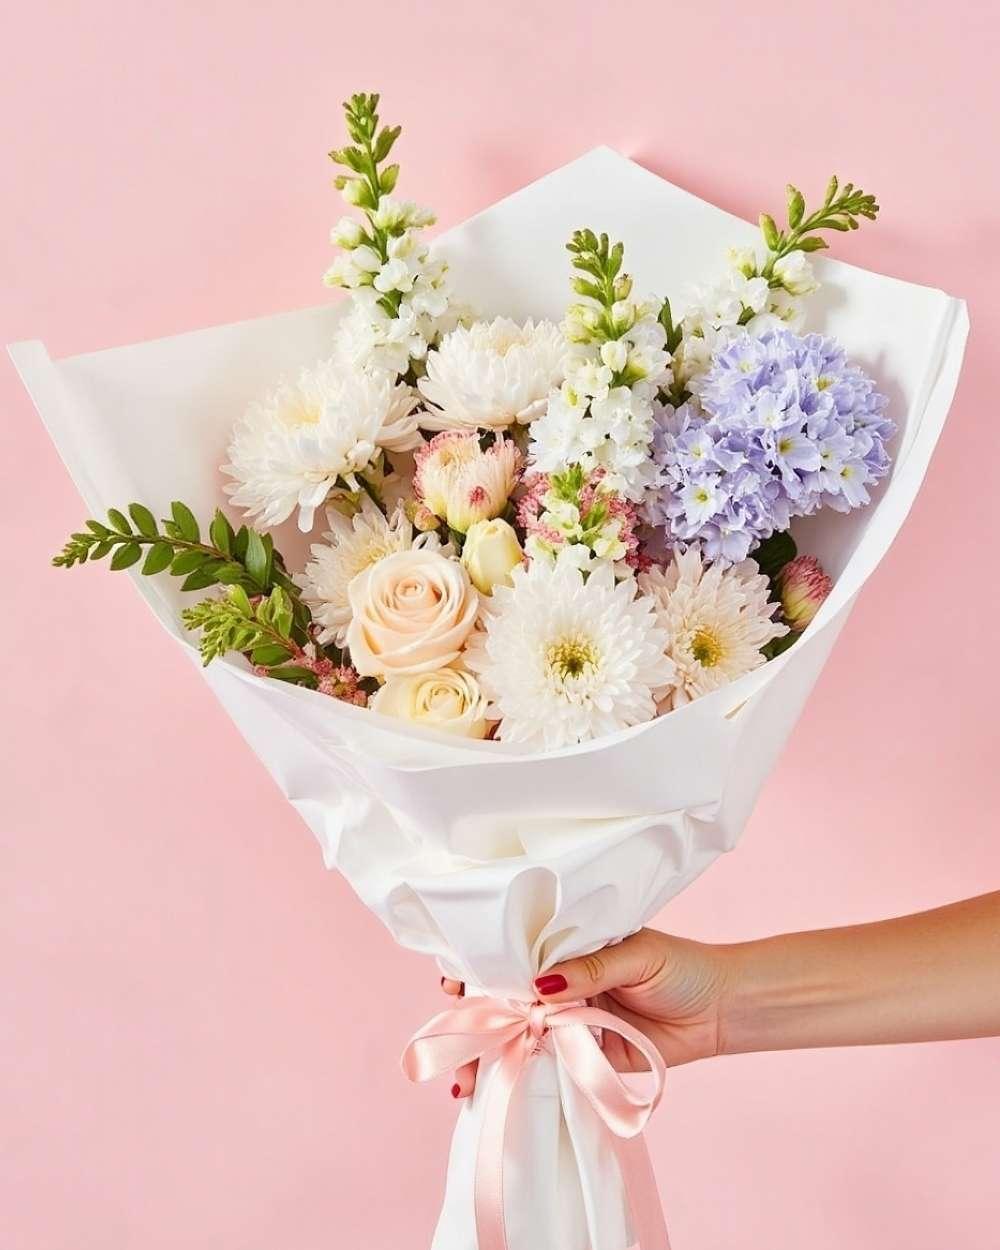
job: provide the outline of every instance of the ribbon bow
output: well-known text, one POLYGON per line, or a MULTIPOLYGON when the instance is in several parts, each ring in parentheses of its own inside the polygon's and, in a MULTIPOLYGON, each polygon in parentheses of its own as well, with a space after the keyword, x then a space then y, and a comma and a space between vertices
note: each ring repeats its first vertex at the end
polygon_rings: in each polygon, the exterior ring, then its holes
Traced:
POLYGON ((550 1039, 556 1057, 613 1137, 631 1207, 634 1230, 642 1250, 671 1250, 652 1169, 641 1133, 663 1091, 666 1068, 659 1053, 646 1036, 614 1015, 582 1003, 554 1004, 516 1002, 484 997, 467 999, 434 1017, 410 1039, 402 1058, 403 1072, 412 1081, 427 1081, 497 1051, 497 1066, 488 1084, 475 1172, 475 1212, 478 1250, 508 1250, 503 1199, 503 1158, 509 1103, 523 1067, 550 1039), (644 1055, 651 1068, 652 1092, 646 1095, 630 1087, 611 1066, 594 1035, 594 1030, 614 1031, 644 1055))

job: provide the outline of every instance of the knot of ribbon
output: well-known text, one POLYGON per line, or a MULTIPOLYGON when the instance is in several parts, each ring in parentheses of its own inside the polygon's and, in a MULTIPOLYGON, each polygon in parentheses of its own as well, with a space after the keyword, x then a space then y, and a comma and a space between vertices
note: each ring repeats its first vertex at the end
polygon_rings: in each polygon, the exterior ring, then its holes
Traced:
POLYGON ((403 1072, 412 1081, 429 1081, 471 1061, 495 1055, 497 1061, 488 1083, 475 1171, 475 1212, 478 1250, 509 1250, 504 1216, 503 1163, 508 1114, 512 1095, 525 1064, 549 1042, 557 1060, 611 1134, 627 1190, 637 1244, 644 1250, 670 1250, 655 1179, 641 1133, 663 1092, 666 1067, 658 1051, 643 1033, 610 1013, 582 1002, 561 1004, 523 1003, 488 997, 472 997, 438 1014, 412 1037, 402 1056, 403 1072), (650 1066, 645 1092, 631 1086, 612 1068, 597 1039, 601 1030, 615 1032, 643 1055, 650 1066))

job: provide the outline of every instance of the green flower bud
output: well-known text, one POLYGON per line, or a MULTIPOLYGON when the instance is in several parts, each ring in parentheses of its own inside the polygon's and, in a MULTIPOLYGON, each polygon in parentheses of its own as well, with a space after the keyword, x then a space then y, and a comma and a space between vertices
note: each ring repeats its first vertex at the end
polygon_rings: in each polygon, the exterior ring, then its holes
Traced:
POLYGON ((763 237, 766 245, 770 251, 776 251, 779 245, 779 233, 776 224, 771 216, 763 212, 759 218, 759 222, 763 237))

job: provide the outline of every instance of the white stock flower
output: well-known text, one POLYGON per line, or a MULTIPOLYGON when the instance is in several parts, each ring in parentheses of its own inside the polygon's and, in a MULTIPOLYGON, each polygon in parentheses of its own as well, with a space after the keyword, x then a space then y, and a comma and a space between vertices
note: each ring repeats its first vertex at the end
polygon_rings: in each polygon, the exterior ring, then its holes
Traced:
POLYGON ((522 326, 505 317, 458 327, 444 336, 437 348, 426 356, 426 375, 417 381, 421 392, 432 408, 420 417, 423 428, 430 430, 461 429, 501 429, 513 424, 530 422, 541 410, 550 391, 563 380, 566 345, 559 328, 551 322, 529 320, 522 326))
POLYGON ((450 554, 450 547, 442 549, 437 534, 416 533, 402 506, 398 504, 388 519, 367 494, 362 493, 358 511, 349 517, 334 508, 327 508, 328 531, 323 536, 324 542, 311 546, 311 558, 295 581, 303 588, 303 597, 320 629, 320 641, 344 645, 351 616, 348 587, 354 577, 386 556, 418 547, 450 554))
POLYGON ((410 201, 401 201, 388 196, 383 196, 371 217, 373 225, 380 229, 392 232, 423 228, 434 224, 437 219, 431 210, 421 207, 410 201))
POLYGON ((475 677, 470 673, 453 668, 444 668, 425 673, 391 676, 370 700, 368 706, 375 711, 420 725, 463 737, 483 739, 488 731, 487 702, 475 677))
POLYGON ((657 567, 639 576, 640 590, 654 601, 658 624, 667 634, 666 652, 675 667, 675 680, 664 700, 664 708, 675 708, 751 672, 766 661, 760 650, 770 641, 789 632, 786 626, 772 619, 779 605, 769 599, 769 580, 752 560, 727 568, 717 563, 706 566, 696 545, 684 553, 677 553, 665 569, 657 567))
POLYGON ((776 261, 773 268, 774 276, 789 295, 796 296, 804 296, 815 292, 820 286, 814 275, 812 265, 806 253, 800 250, 795 250, 776 261))
POLYGON ((514 568, 511 587, 499 586, 482 607, 483 628, 472 635, 463 658, 491 700, 489 717, 500 720, 499 739, 529 748, 554 749, 582 742, 654 718, 657 695, 673 681, 673 666, 665 655, 666 635, 656 624, 651 601, 637 595, 634 579, 617 583, 610 566, 599 567, 586 578, 571 560, 561 558, 550 564, 542 562, 514 568))
POLYGON ((641 390, 620 386, 587 403, 587 398, 568 383, 550 398, 545 414, 533 424, 530 456, 532 467, 543 473, 560 473, 567 465, 580 464, 587 474, 599 468, 605 470, 607 486, 631 501, 641 501, 647 491, 658 482, 658 469, 650 454, 655 428, 653 401, 641 390))
POLYGON ((299 528, 306 532, 312 528, 314 513, 336 486, 360 490, 359 476, 375 469, 383 446, 413 446, 419 439, 409 418, 414 402, 412 393, 385 373, 345 369, 332 360, 302 371, 296 381, 283 381, 266 399, 252 403, 234 427, 223 472, 235 481, 225 487, 234 504, 266 526, 278 525, 298 509, 299 528))

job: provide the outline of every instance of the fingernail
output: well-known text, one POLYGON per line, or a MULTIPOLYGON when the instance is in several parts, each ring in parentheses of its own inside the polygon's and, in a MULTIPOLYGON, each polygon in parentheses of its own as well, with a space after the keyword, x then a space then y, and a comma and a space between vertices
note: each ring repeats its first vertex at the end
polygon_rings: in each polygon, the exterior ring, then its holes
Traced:
POLYGON ((446 978, 442 975, 440 979, 440 984, 443 989, 445 982, 446 978))
POLYGON ((540 994, 546 995, 550 995, 561 992, 567 988, 568 983, 565 977, 561 974, 547 974, 536 979, 534 983, 536 988, 540 994))
POLYGON ((461 981, 458 996, 460 997, 464 997, 466 992, 465 987, 465 983, 461 981))
POLYGON ((460 1095, 461 1091, 460 1085, 456 1083, 451 1088, 451 1093, 452 1097, 457 1099, 460 1095))

